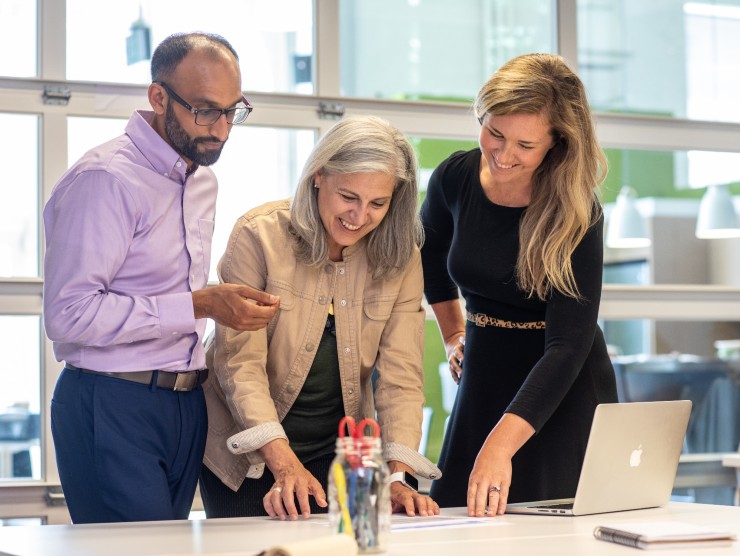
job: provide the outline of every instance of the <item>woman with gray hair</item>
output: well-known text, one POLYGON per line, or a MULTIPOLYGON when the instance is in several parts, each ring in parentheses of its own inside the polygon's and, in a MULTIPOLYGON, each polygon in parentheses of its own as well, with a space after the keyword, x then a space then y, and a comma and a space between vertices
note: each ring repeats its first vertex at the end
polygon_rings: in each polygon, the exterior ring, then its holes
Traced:
MULTIPOLYGON (((280 311, 264 331, 244 332, 217 325, 207 364, 217 378, 204 383, 210 424, 200 487, 207 517, 270 515, 285 519, 327 510, 326 489, 340 419, 346 414, 358 420, 378 415, 384 454, 391 472, 402 479, 407 472, 433 479, 442 475, 437 467, 419 453, 423 401, 423 338, 425 314, 421 304, 423 285, 420 250, 423 234, 417 212, 416 157, 407 139, 386 121, 373 117, 353 117, 340 121, 321 138, 306 162, 294 199, 267 203, 246 213, 236 223, 219 266, 220 282, 250 285, 280 297, 280 311)), ((438 505, 400 480, 390 484, 393 510, 421 516, 439 513, 438 505)))

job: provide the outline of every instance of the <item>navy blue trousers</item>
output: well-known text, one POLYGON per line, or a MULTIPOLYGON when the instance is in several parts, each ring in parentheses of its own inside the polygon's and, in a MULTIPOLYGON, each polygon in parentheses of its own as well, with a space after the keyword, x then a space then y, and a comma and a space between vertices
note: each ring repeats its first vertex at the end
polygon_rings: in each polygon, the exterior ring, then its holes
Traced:
POLYGON ((51 425, 61 483, 73 523, 186 519, 190 512, 204 453, 207 430, 207 415, 203 392, 200 386, 190 392, 176 392, 123 380, 64 369, 57 383, 51 404, 51 425))

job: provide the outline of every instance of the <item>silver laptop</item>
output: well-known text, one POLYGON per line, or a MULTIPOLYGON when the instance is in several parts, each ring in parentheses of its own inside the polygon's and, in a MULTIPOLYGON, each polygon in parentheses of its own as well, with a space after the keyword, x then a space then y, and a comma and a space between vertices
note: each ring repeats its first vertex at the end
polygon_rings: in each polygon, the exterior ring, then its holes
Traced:
POLYGON ((602 404, 596 408, 575 498, 507 504, 506 513, 571 516, 647 508, 661 506, 669 501, 675 478, 691 409, 691 400, 602 404))

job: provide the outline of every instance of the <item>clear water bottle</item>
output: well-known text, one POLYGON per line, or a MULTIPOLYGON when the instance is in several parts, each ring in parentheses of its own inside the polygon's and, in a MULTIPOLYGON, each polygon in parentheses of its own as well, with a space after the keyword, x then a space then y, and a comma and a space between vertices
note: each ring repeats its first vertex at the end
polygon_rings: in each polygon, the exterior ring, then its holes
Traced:
POLYGON ((336 442, 336 454, 328 476, 329 518, 331 530, 353 536, 357 543, 359 553, 374 553, 386 551, 390 531, 391 517, 390 486, 387 482, 389 472, 388 467, 382 457, 380 438, 366 437, 339 437, 336 442))

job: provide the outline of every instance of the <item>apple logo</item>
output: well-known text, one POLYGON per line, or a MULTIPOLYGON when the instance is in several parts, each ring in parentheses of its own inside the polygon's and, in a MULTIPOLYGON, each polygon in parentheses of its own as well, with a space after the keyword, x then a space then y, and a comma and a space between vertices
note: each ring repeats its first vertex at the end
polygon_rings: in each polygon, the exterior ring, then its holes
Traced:
POLYGON ((639 466, 641 462, 642 449, 642 445, 639 445, 637 449, 633 450, 631 453, 629 462, 630 466, 634 468, 639 466))

